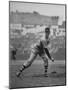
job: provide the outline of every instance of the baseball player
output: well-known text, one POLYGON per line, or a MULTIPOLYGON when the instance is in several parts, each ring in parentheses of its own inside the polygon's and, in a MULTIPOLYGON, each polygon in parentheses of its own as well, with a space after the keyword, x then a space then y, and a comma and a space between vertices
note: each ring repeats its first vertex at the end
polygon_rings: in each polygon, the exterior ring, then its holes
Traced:
POLYGON ((48 64, 48 59, 52 60, 50 61, 54 61, 54 60, 51 56, 49 52, 48 47, 51 46, 50 43, 50 37, 49 39, 50 33, 50 28, 48 27, 46 28, 45 29, 45 40, 41 40, 31 48, 31 54, 29 59, 23 64, 19 70, 19 72, 18 70, 16 74, 17 76, 18 77, 19 77, 23 71, 24 70, 30 66, 31 66, 31 65, 36 58, 38 54, 40 57, 41 57, 44 62, 45 76, 47 76, 48 64))
POLYGON ((13 50, 11 52, 11 57, 13 60, 17 60, 16 59, 17 48, 13 48, 13 50))

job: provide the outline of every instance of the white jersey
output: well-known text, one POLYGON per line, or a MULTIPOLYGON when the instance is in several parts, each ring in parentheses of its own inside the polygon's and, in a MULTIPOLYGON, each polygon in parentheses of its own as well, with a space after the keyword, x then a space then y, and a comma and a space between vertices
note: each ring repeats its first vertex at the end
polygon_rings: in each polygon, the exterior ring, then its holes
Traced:
POLYGON ((41 40, 40 41, 42 44, 44 48, 48 48, 49 42, 50 44, 50 39, 48 38, 49 39, 41 40))
POLYGON ((39 53, 41 55, 45 53, 45 52, 44 48, 48 48, 50 41, 49 37, 48 39, 43 40, 45 39, 40 40, 32 46, 32 52, 37 53, 39 53))
POLYGON ((42 39, 38 41, 38 42, 33 45, 33 47, 38 46, 42 45, 41 44, 41 42, 44 48, 48 48, 49 47, 50 39, 49 38, 47 39, 42 39))

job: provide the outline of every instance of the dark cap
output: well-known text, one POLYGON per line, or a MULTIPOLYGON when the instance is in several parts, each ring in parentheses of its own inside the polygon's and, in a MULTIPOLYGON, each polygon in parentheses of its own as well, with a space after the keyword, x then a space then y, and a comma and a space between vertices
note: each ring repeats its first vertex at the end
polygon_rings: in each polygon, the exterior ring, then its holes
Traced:
POLYGON ((46 30, 45 31, 46 33, 50 33, 50 28, 48 27, 44 29, 46 30))

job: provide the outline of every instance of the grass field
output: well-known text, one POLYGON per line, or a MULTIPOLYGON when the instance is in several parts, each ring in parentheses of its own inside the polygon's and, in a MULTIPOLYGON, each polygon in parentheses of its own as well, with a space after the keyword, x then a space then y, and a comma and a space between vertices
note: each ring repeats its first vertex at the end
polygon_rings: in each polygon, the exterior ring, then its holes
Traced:
POLYGON ((22 73, 21 78, 17 78, 15 74, 16 74, 16 72, 20 65, 22 65, 24 61, 20 61, 22 60, 18 61, 14 61, 10 62, 10 83, 9 81, 10 85, 10 88, 20 88, 35 87, 40 87, 44 86, 42 87, 46 86, 44 87, 51 86, 59 86, 66 85, 66 81, 65 66, 65 61, 64 60, 60 61, 57 61, 57 60, 53 63, 54 62, 49 62, 48 75, 48 77, 46 77, 44 76, 44 72, 43 61, 42 60, 40 61, 38 60, 34 61, 32 65, 22 73), (56 73, 51 73, 54 71, 56 71, 56 73))

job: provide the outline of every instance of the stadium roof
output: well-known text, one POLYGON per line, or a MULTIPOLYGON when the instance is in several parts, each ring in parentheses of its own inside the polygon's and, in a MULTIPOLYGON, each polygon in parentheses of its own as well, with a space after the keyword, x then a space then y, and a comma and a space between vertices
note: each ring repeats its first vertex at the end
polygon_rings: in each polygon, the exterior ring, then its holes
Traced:
POLYGON ((56 16, 51 16, 53 17, 41 15, 40 14, 30 13, 21 13, 15 12, 11 12, 10 15, 10 23, 15 24, 29 25, 43 25, 41 24, 46 25, 53 25, 51 24, 56 25, 57 25, 58 21, 58 17, 56 16))

